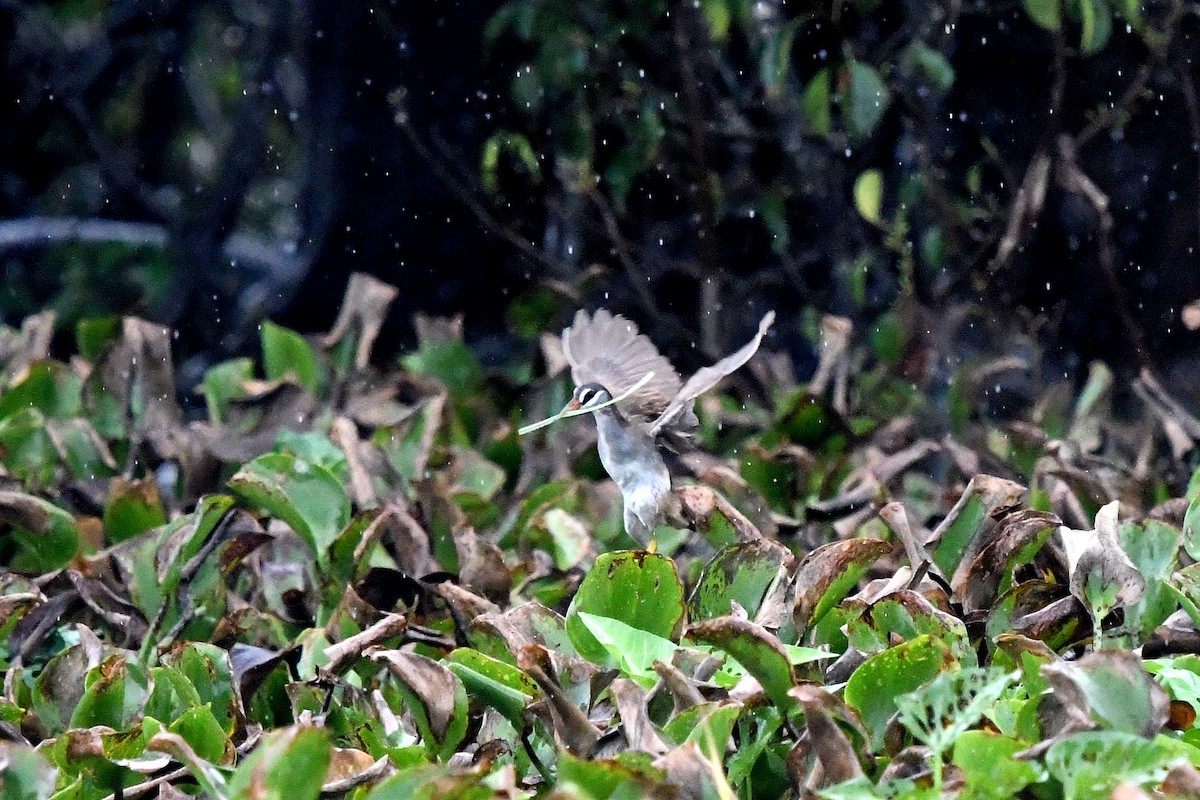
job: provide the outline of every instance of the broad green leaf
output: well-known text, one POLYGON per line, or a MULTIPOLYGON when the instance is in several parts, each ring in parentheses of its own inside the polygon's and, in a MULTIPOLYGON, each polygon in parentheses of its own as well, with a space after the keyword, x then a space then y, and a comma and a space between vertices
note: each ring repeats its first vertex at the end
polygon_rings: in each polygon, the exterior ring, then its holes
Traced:
POLYGON ((1166 590, 1166 585, 1178 563, 1178 555, 1181 539, 1181 532, 1171 524, 1149 518, 1141 525, 1124 525, 1119 529, 1121 546, 1146 581, 1146 590, 1140 600, 1124 609, 1125 628, 1137 635, 1137 641, 1143 641, 1178 607, 1175 598, 1166 590))
POLYGON ((229 480, 229 487, 247 502, 267 511, 285 522, 310 545, 319 562, 326 561, 328 548, 350 519, 350 503, 345 489, 328 470, 288 454, 272 452, 247 463, 229 480))
POLYGON ((541 692, 536 683, 527 675, 516 667, 469 648, 457 648, 446 657, 446 665, 462 682, 470 694, 478 697, 501 713, 519 729, 525 726, 525 710, 533 699, 540 696, 541 692))
POLYGON ((273 449, 275 452, 288 453, 304 461, 324 468, 343 484, 348 484, 350 477, 349 470, 345 454, 341 448, 334 444, 326 433, 314 431, 300 432, 285 428, 276 438, 273 449))
POLYGON ((550 539, 550 549, 559 570, 567 570, 576 566, 588 554, 591 541, 591 533, 586 524, 576 516, 558 508, 551 508, 544 513, 542 520, 550 539))
POLYGON ((813 133, 822 136, 829 136, 832 130, 832 109, 831 76, 830 70, 826 68, 819 71, 811 78, 803 92, 803 107, 808 124, 813 133))
POLYGON ((254 364, 249 358, 238 358, 218 363, 206 371, 200 388, 204 395, 210 422, 221 423, 226 422, 230 402, 246 394, 245 385, 254 378, 254 364))
POLYGON ((1080 50, 1083 55, 1087 56, 1095 54, 1104 48, 1110 38, 1112 30, 1112 15, 1107 0, 1070 0, 1073 8, 1077 11, 1081 25, 1080 42, 1080 50))
POLYGON ((909 51, 911 58, 925 73, 939 90, 945 92, 952 88, 955 80, 955 69, 942 53, 918 42, 910 46, 909 51))
POLYGON ((316 800, 324 782, 330 758, 330 748, 327 731, 318 727, 292 727, 268 732, 250 756, 243 761, 229 781, 226 796, 233 798, 254 797, 258 800, 316 800))
POLYGON ((0 800, 44 800, 53 794, 55 787, 56 770, 46 760, 44 756, 27 744, 23 745, 12 742, 0 742, 0 763, 4 764, 3 780, 0 784, 0 800))
POLYGON ((578 615, 583 612, 617 620, 633 627, 673 641, 678 638, 684 615, 683 587, 673 562, 660 554, 641 551, 622 551, 600 555, 586 576, 570 605, 566 617, 567 632, 580 655, 599 664, 611 664, 607 649, 591 633, 578 615))
MULTIPOLYGON (((1200 561, 1200 491, 1191 498, 1187 507, 1183 521, 1182 536, 1183 546, 1189 556, 1195 561, 1200 561)), ((1195 474, 1200 475, 1200 470, 1195 474)))
POLYGON ((0 397, 0 420, 5 420, 22 410, 34 409, 45 417, 63 419, 78 415, 81 411, 82 378, 65 365, 54 361, 38 361, 31 364, 18 383, 4 390, 0 397))
POLYGON ((690 617, 694 622, 731 614, 735 602, 743 608, 751 618, 755 617, 764 599, 775 586, 787 580, 787 564, 794 559, 789 551, 765 538, 727 546, 720 551, 705 566, 689 600, 690 617))
POLYGON ((1037 25, 1051 32, 1058 32, 1061 28, 1061 6, 1062 0, 1022 0, 1026 12, 1037 25))
POLYGON ((717 761, 723 760, 735 725, 745 709, 735 704, 720 705, 715 703, 706 703, 686 709, 671 719, 663 728, 664 732, 677 742, 693 741, 697 743, 705 755, 717 761))
POLYGON ((208 704, 185 709, 167 729, 183 737, 200 758, 215 764, 231 763, 234 756, 233 746, 208 704))
POLYGON ((688 636, 696 641, 710 644, 729 654, 750 674, 756 679, 776 707, 788 714, 797 702, 788 693, 795 686, 796 678, 787 652, 779 640, 759 625, 731 617, 722 617, 700 623, 689 628, 688 636))
POLYGON ((199 693, 191 680, 179 670, 169 667, 155 667, 150 670, 153 687, 143 709, 143 714, 148 717, 152 717, 165 724, 169 724, 179 717, 187 709, 199 707, 202 703, 199 693))
POLYGON ((646 688, 650 688, 659 680, 652 667, 655 660, 670 664, 673 654, 680 648, 676 643, 634 627, 618 620, 581 611, 578 616, 591 634, 607 651, 611 661, 624 673, 640 683, 646 688))
POLYGON ((5 453, 4 464, 8 471, 26 483, 36 487, 52 484, 58 457, 52 441, 46 430, 46 419, 40 411, 33 407, 26 407, 10 416, 0 419, 0 452, 5 453))
POLYGON ((275 381, 287 380, 296 383, 316 395, 327 381, 312 349, 302 336, 294 331, 267 321, 262 324, 260 331, 264 371, 268 380, 275 381))
POLYGON ((857 136, 866 136, 871 134, 882 118, 890 103, 890 96, 885 83, 877 70, 864 62, 855 60, 849 64, 849 87, 848 106, 842 106, 850 132, 857 136))
POLYGON ((856 208, 861 216, 869 222, 878 224, 882 222, 881 216, 883 197, 883 182, 882 173, 877 169, 871 169, 861 172, 855 181, 853 189, 854 200, 856 208))
POLYGON ((0 542, 10 536, 15 549, 7 566, 14 571, 35 574, 45 573, 64 566, 76 555, 79 545, 79 534, 75 521, 71 515, 42 499, 18 492, 0 491, 0 522, 8 523, 11 527, 7 534, 0 533, 0 542))
POLYGON ((159 494, 157 483, 153 477, 131 480, 118 477, 110 481, 108 497, 104 509, 103 522, 108 542, 117 543, 131 538, 166 523, 166 513, 159 494))
POLYGON ((117 315, 100 316, 80 320, 76 326, 76 345, 80 355, 89 362, 95 363, 108 343, 119 338, 121 334, 121 318, 117 315))
POLYGON ((934 637, 924 635, 879 653, 866 660, 851 676, 845 687, 844 696, 846 703, 857 710, 875 742, 880 742, 890 717, 897 711, 898 698, 917 689, 944 671, 956 669, 958 664, 946 645, 934 637))
POLYGON ((972 478, 963 494, 934 532, 936 539, 931 557, 945 576, 954 575, 967 549, 988 516, 997 509, 1014 505, 1025 497, 1026 491, 1025 487, 1011 481, 988 475, 980 474, 972 478))
POLYGON ((960 734, 955 741, 952 761, 962 771, 966 784, 961 800, 1006 800, 1017 795, 1026 786, 1044 780, 1046 772, 1037 761, 1013 758, 1015 754, 1028 748, 1028 744, 1019 740, 981 730, 971 730, 960 734))
POLYGON ((483 368, 474 352, 463 341, 449 341, 442 343, 425 345, 416 352, 402 357, 402 364, 411 371, 432 376, 440 380, 455 398, 465 397, 480 390, 483 382, 483 368))
POLYGON ((817 548, 802 560, 792 580, 795 593, 794 622, 798 631, 809 630, 856 586, 859 579, 875 562, 893 549, 891 544, 875 539, 862 538, 833 542, 817 548))
POLYGON ((635 765, 613 760, 588 760, 572 756, 568 751, 562 751, 558 763, 558 789, 574 799, 594 798, 598 800, 631 800, 647 796, 646 791, 663 773, 647 764, 635 765))
POLYGON ((115 653, 87 672, 84 692, 71 717, 70 725, 74 728, 85 728, 101 724, 121 731, 132 723, 141 710, 148 696, 150 676, 139 664, 115 653))
POLYGON ((1062 701, 1091 716, 1096 723, 1114 730, 1149 737, 1159 732, 1167 721, 1169 698, 1164 689, 1148 674, 1139 656, 1129 651, 1106 650, 1092 653, 1074 662, 1059 661, 1045 666, 1042 671, 1062 701))

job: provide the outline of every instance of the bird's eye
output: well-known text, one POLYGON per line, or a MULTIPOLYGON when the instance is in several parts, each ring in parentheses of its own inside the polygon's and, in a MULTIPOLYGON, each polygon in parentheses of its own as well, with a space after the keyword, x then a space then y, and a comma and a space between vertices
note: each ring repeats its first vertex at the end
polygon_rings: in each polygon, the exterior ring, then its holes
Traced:
POLYGON ((579 401, 581 405, 586 405, 593 398, 595 391, 590 388, 582 388, 579 392, 579 401))

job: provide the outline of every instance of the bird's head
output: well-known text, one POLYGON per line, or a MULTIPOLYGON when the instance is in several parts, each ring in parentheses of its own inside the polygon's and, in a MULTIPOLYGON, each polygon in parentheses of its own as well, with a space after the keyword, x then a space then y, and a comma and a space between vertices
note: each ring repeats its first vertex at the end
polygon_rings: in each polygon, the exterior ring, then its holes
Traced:
POLYGON ((572 398, 564 410, 573 411, 581 409, 585 409, 608 402, 613 398, 610 392, 598 383, 587 383, 575 388, 572 398))

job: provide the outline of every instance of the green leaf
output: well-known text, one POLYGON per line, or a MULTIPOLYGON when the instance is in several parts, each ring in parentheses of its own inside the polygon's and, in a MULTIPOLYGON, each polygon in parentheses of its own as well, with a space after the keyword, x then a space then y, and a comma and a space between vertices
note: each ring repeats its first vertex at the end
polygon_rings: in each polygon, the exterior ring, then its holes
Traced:
POLYGON ((789 71, 792 45, 802 18, 796 18, 766 35, 760 61, 760 78, 769 97, 777 97, 781 94, 789 71))
POLYGON ((604 800, 632 800, 646 796, 645 787, 652 785, 649 781, 662 773, 648 766, 641 767, 613 760, 587 760, 572 756, 569 751, 563 750, 558 761, 558 790, 568 798, 604 800))
POLYGON ((1125 628, 1135 633, 1140 641, 1144 641, 1176 608, 1175 598, 1167 591, 1166 585, 1178 563, 1178 553, 1182 536, 1180 531, 1173 526, 1158 520, 1148 519, 1141 525, 1124 525, 1119 528, 1120 544, 1146 582, 1145 593, 1140 600, 1124 609, 1125 628))
POLYGON ((891 544, 875 539, 862 538, 831 542, 810 552, 801 562, 792 581, 796 597, 793 613, 797 631, 803 631, 812 628, 857 585, 858 581, 873 564, 893 549, 891 544))
POLYGON ((286 728, 268 732, 250 756, 241 763, 229 782, 226 796, 233 798, 253 797, 257 800, 316 800, 327 773, 330 757, 328 734, 322 727, 305 727, 286 728))
POLYGON ((405 367, 414 372, 432 376, 440 380, 455 398, 463 397, 481 390, 484 376, 482 367, 475 354, 463 341, 449 341, 433 344, 425 344, 416 352, 403 357, 402 362, 405 367))
POLYGON ((1072 0, 1073 6, 1077 11, 1081 24, 1080 45, 1081 53, 1086 56, 1092 55, 1103 49, 1111 35, 1112 27, 1112 13, 1109 8, 1107 0, 1072 0))
POLYGON ((214 423, 223 423, 227 420, 230 401, 246 395, 246 384, 254 378, 254 364, 249 358, 238 358, 216 364, 205 372, 201 387, 210 421, 214 423))
POLYGON ((1045 763, 1051 776, 1061 782, 1064 800, 1100 800, 1108 797, 1117 785, 1124 782, 1146 786, 1159 784, 1172 768, 1188 761, 1181 744, 1162 737, 1151 740, 1132 734, 1112 731, 1094 731, 1074 734, 1052 745, 1045 755, 1045 763))
POLYGON ((184 710, 168 728, 172 733, 176 733, 184 738, 200 758, 213 763, 225 763, 232 760, 233 752, 232 745, 208 704, 184 710))
POLYGON ((0 785, 0 800, 43 800, 50 797, 55 788, 56 771, 42 754, 27 745, 22 746, 14 742, 0 743, 0 762, 5 764, 3 781, 0 785))
POLYGON ((727 36, 731 20, 731 14, 727 0, 701 0, 701 10, 708 25, 711 37, 715 41, 722 40, 727 36))
POLYGON ((787 652, 779 640, 759 625, 731 617, 723 617, 700 623, 688 629, 689 638, 710 644, 729 654, 749 673, 756 679, 776 707, 788 714, 796 705, 796 701, 788 693, 795 685, 796 678, 787 652))
POLYGON ((860 173, 855 182, 853 190, 855 206, 861 216, 868 221, 877 224, 881 224, 881 217, 883 194, 883 184, 882 173, 876 169, 870 169, 860 173))
POLYGON ((289 454, 271 452, 244 465, 229 481, 230 488, 247 502, 263 509, 285 522, 310 545, 319 562, 324 563, 330 546, 351 518, 350 500, 340 482, 325 469, 289 454))
POLYGON ((267 321, 260 327, 260 336, 263 355, 263 366, 267 379, 273 381, 290 381, 298 384, 314 394, 325 384, 326 378, 311 347, 301 335, 291 330, 267 321))
POLYGON ((832 109, 831 76, 830 70, 826 68, 819 71, 811 78, 804 90, 802 100, 805 116, 812 132, 817 135, 825 137, 829 136, 832 130, 832 109))
POLYGON ((1043 668, 1043 674, 1066 703, 1074 705, 1078 711, 1088 712, 1096 723, 1118 731, 1149 737, 1162 728, 1167 716, 1168 696, 1146 671, 1139 656, 1129 651, 1105 650, 1092 653, 1075 662, 1056 662, 1043 668))
POLYGON ((276 438, 273 449, 276 452, 288 453, 306 462, 322 467, 342 483, 347 484, 351 478, 346 457, 344 451, 332 442, 326 434, 317 431, 299 432, 289 429, 283 429, 276 438))
POLYGON ((584 579, 570 605, 566 617, 567 632, 580 655, 598 664, 612 664, 607 648, 594 637, 579 615, 584 612, 613 619, 671 641, 678 639, 684 615, 683 587, 673 562, 661 554, 638 551, 623 551, 600 555, 584 579))
POLYGON ((741 606, 751 618, 755 617, 763 601, 780 582, 786 582, 788 575, 787 564, 794 559, 790 552, 778 544, 765 539, 761 539, 727 546, 705 565, 689 601, 690 617, 694 622, 732 614, 734 601, 741 606))
POLYGON ((138 715, 148 696, 149 675, 140 665, 119 654, 114 654, 87 672, 84 693, 71 716, 70 728, 84 728, 103 725, 119 730, 125 729, 138 715))
POLYGON ((567 570, 576 567, 588 552, 591 541, 590 531, 584 522, 577 517, 559 508, 553 508, 546 511, 541 518, 550 537, 550 551, 554 558, 556 567, 561 570, 567 570))
POLYGON ((955 78, 955 69, 942 53, 916 41, 909 49, 909 53, 914 63, 926 73, 938 90, 945 92, 952 88, 955 78))
POLYGON ((952 761, 962 771, 966 784, 961 800, 1003 800, 1017 796, 1024 787, 1045 779, 1045 771, 1037 761, 1015 759, 1013 755, 1028 748, 1028 744, 1016 739, 980 730, 962 732, 955 741, 952 761))
MULTIPOLYGON (((1182 532, 1182 544, 1189 557, 1196 561, 1200 561, 1200 492, 1191 497, 1184 516, 1182 532)), ((1195 474, 1200 475, 1200 470, 1195 474)))
POLYGON ((203 705, 200 696, 192 681, 179 670, 169 667, 155 667, 150 670, 153 687, 143 709, 144 716, 151 717, 169 725, 185 711, 203 705))
POLYGON ((944 753, 968 730, 978 723, 1017 676, 1003 671, 980 668, 967 668, 954 672, 942 672, 929 683, 915 691, 896 698, 900 721, 916 738, 938 754, 944 753))
POLYGON ((76 345, 81 357, 94 364, 110 341, 118 339, 121 335, 121 318, 117 315, 100 316, 80 320, 76 326, 76 345))
POLYGON ((534 680, 516 667, 469 648, 457 648, 446 657, 446 665, 461 681, 471 695, 476 696, 497 710, 519 729, 525 726, 525 710, 533 699, 539 697, 541 692, 534 680))
POLYGON ((696 742, 707 757, 720 761, 724 758, 735 724, 743 712, 742 708, 735 704, 721 705, 714 703, 705 703, 685 710, 676 715, 663 727, 663 731, 675 741, 681 743, 689 741, 696 742))
POLYGON ((166 513, 159 495, 157 483, 153 477, 131 480, 118 477, 110 481, 108 497, 103 512, 103 523, 108 542, 117 543, 131 538, 166 523, 166 513))
POLYGON ((882 118, 890 103, 890 96, 885 83, 877 70, 864 62, 855 60, 849 64, 849 106, 843 108, 850 132, 857 136, 866 136, 872 133, 882 118))
MULTIPOLYGON (((0 491, 0 522, 7 522, 11 527, 7 535, 16 547, 8 565, 14 571, 35 574, 50 572, 68 564, 78 551, 80 540, 75 520, 66 512, 46 501, 23 493, 0 491)), ((6 536, 0 532, 0 543, 6 536)))
POLYGON ((674 642, 639 629, 618 620, 581 611, 578 616, 591 634, 608 652, 610 659, 622 672, 640 683, 646 688, 652 688, 659 678, 651 666, 656 661, 670 664, 673 655, 680 647, 674 642))
POLYGON ((48 485, 53 482, 58 458, 52 441, 47 433, 45 416, 36 408, 28 407, 0 420, 0 452, 5 453, 4 464, 8 471, 28 484, 36 486, 48 485))
POLYGON ((35 410, 45 417, 63 419, 78 415, 81 411, 83 379, 64 364, 52 361, 39 361, 31 364, 19 382, 0 393, 0 420, 6 420, 21 411, 35 410))
POLYGON ((1057 33, 1061 28, 1061 0, 1021 0, 1026 12, 1037 25, 1049 31, 1057 33))
POLYGON ((898 699, 906 693, 914 691, 943 671, 957 668, 957 663, 946 645, 934 637, 924 635, 879 653, 866 660, 851 676, 845 687, 844 698, 847 704, 856 709, 876 742, 880 742, 890 717, 898 710, 898 699))

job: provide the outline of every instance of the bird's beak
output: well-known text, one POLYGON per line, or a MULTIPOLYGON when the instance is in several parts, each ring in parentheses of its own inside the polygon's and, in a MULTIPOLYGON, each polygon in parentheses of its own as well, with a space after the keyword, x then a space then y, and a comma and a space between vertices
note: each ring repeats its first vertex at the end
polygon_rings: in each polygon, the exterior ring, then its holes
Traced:
POLYGON ((572 398, 564 407, 563 412, 574 411, 582 408, 582 404, 576 398, 572 398))

